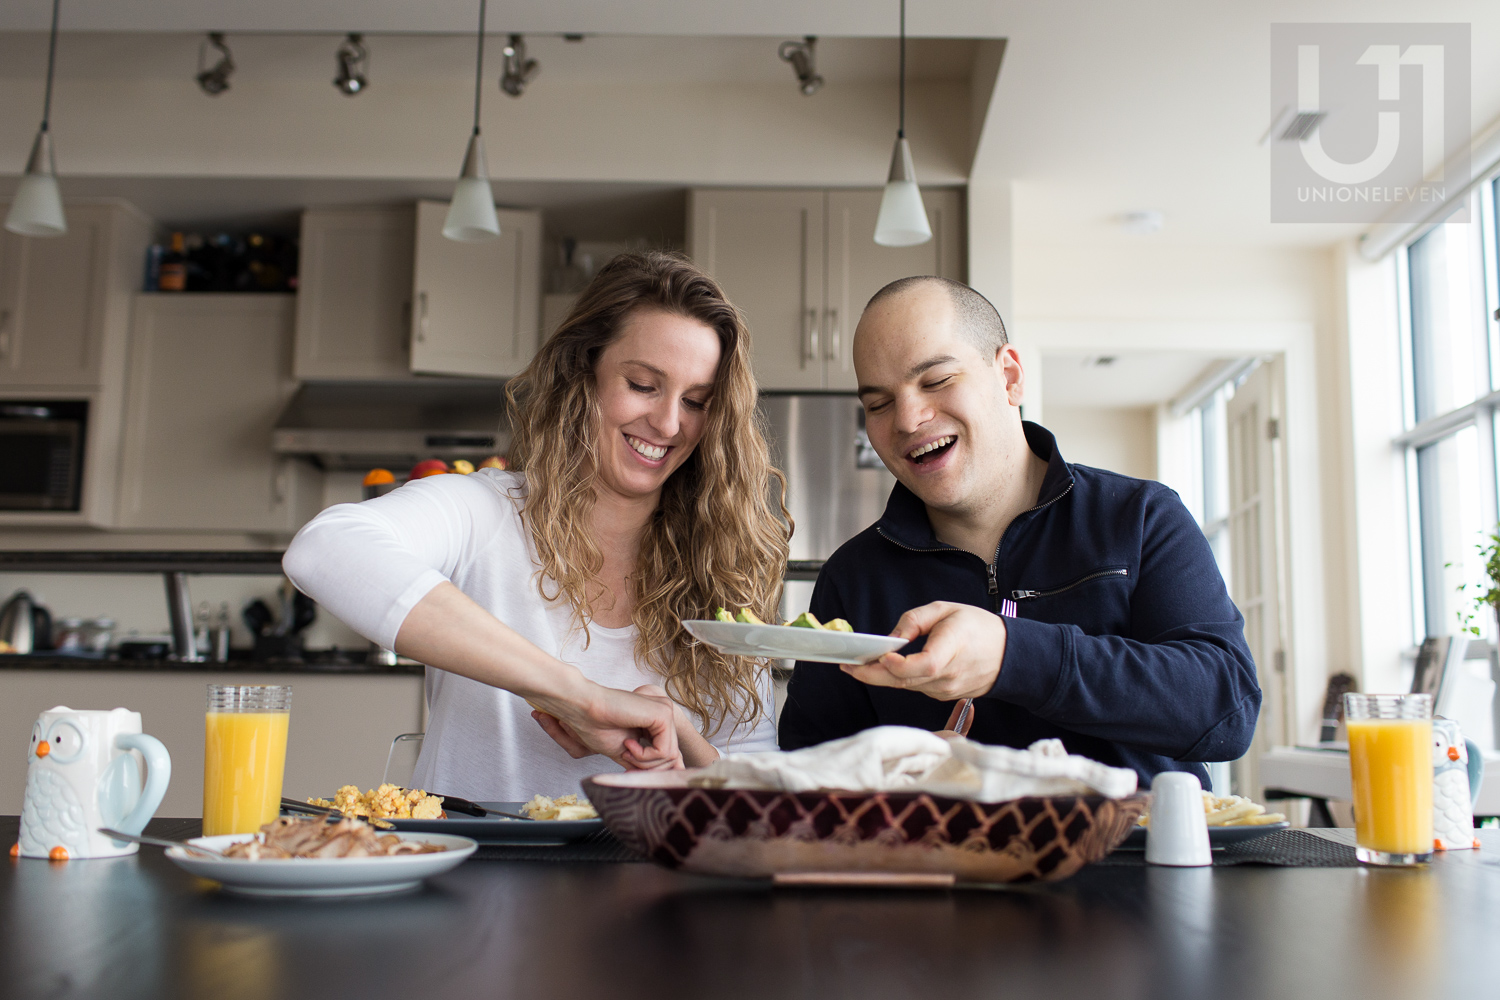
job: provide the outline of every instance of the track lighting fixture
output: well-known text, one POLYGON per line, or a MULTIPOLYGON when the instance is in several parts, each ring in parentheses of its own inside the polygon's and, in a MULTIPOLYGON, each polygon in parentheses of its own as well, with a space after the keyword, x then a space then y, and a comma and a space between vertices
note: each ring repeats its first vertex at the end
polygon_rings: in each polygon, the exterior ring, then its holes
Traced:
POLYGON ((787 41, 780 44, 778 51, 779 58, 792 64, 800 85, 801 94, 811 96, 823 86, 824 80, 816 71, 816 36, 806 36, 803 41, 787 41))
POLYGON ((504 60, 500 86, 503 91, 513 97, 520 97, 528 83, 534 79, 540 70, 537 60, 527 58, 524 38, 518 34, 511 34, 503 53, 504 60))
POLYGON ((224 40, 224 34, 220 32, 211 32, 200 46, 199 61, 199 68, 196 79, 201 89, 210 96, 216 96, 230 89, 229 79, 235 69, 232 55, 224 40), (210 46, 220 54, 217 62, 211 67, 207 66, 210 46))
POLYGON ((332 84, 343 94, 353 96, 362 92, 368 87, 368 52, 362 43, 362 35, 358 33, 349 33, 336 52, 338 70, 332 84))
POLYGON ((53 5, 43 117, 22 177, 13 197, 5 222, 5 229, 22 236, 43 237, 62 236, 68 231, 56 175, 56 168, 50 132, 50 104, 54 74, 60 0, 53 0, 53 5))

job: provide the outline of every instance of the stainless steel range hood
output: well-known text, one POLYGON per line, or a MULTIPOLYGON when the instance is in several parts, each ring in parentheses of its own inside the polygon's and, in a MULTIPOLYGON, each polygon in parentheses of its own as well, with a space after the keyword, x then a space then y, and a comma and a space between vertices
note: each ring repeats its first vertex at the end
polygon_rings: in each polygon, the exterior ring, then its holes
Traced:
POLYGON ((494 454, 504 454, 509 445, 502 381, 453 379, 422 379, 400 382, 305 382, 289 402, 274 427, 272 446, 276 453, 310 458, 325 469, 337 471, 365 471, 373 467, 387 467, 398 473, 426 458, 465 458, 475 461, 494 454))

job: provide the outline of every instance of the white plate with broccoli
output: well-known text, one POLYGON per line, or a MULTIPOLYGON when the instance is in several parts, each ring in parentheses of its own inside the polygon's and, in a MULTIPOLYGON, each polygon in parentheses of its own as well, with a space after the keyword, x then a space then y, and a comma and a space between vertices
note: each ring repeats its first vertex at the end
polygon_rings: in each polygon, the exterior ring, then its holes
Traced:
POLYGON ((741 611, 733 617, 722 607, 712 620, 684 620, 683 625, 695 638, 727 654, 833 663, 868 663, 907 644, 905 639, 854 632, 839 618, 824 625, 807 612, 786 626, 765 624, 748 611, 741 611))

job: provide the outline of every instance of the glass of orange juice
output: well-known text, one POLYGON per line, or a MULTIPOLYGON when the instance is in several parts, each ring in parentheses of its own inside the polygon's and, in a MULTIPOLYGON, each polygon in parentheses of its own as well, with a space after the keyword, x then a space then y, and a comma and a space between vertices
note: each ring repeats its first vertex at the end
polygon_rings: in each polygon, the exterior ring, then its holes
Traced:
POLYGON ((1359 861, 1382 865, 1410 865, 1428 862, 1434 850, 1433 817, 1432 696, 1427 694, 1378 695, 1345 694, 1345 716, 1348 731, 1356 829, 1356 851, 1359 861))
POLYGON ((209 685, 207 701, 203 820, 203 836, 254 832, 279 816, 292 688, 287 685, 209 685))

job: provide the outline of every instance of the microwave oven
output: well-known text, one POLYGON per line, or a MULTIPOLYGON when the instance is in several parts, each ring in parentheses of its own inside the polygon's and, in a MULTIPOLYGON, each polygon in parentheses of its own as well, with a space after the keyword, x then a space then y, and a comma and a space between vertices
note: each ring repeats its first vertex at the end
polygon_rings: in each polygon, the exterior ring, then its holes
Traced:
POLYGON ((85 400, 48 401, 0 399, 0 511, 32 511, 63 512, 80 510, 84 450, 90 404, 85 400))

